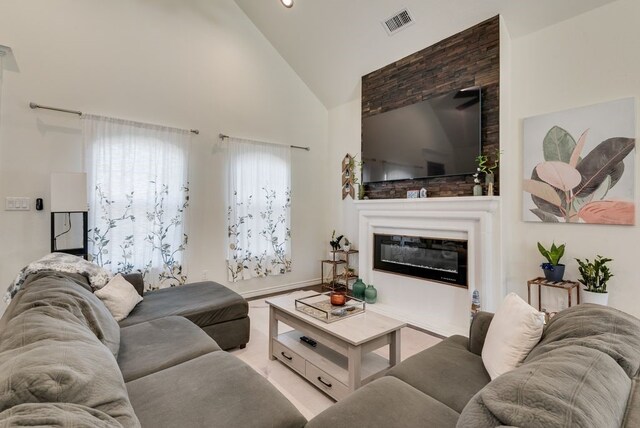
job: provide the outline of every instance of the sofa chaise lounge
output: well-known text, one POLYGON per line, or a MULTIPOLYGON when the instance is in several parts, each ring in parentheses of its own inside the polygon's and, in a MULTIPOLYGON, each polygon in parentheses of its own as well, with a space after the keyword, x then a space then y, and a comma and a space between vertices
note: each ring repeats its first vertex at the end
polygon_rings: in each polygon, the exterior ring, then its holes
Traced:
POLYGON ((135 273, 122 276, 133 285, 144 300, 138 304, 126 318, 119 323, 122 328, 149 321, 170 316, 182 316, 194 323, 215 340, 218 345, 225 351, 237 347, 244 348, 250 337, 250 321, 248 315, 248 305, 245 299, 235 292, 220 284, 210 281, 187 284, 179 287, 166 288, 143 293, 144 284, 142 274, 135 273))

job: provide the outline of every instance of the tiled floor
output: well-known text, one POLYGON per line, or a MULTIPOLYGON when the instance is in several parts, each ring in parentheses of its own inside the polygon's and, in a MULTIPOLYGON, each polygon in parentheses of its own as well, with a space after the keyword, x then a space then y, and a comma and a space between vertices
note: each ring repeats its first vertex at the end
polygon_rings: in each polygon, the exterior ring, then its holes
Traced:
MULTIPOLYGON (((333 404, 334 401, 283 364, 278 361, 271 361, 268 357, 268 306, 262 298, 261 300, 249 301, 249 314, 251 321, 251 338, 246 348, 242 350, 238 349, 231 352, 244 361, 264 376, 294 404, 307 419, 311 418, 333 404)), ((404 328, 402 332, 401 350, 402 360, 439 342, 440 339, 410 328, 404 328)), ((384 355, 389 355, 386 347, 376 351, 384 355)), ((287 331, 282 325, 280 331, 287 331)))

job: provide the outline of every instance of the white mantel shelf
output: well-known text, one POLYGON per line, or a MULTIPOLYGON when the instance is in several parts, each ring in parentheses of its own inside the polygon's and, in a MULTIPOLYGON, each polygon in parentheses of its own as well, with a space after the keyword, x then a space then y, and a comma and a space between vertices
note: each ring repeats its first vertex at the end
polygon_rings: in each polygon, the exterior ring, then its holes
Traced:
POLYGON ((498 196, 464 196, 462 197, 441 197, 415 198, 409 199, 405 198, 356 200, 353 203, 360 209, 369 209, 373 206, 380 205, 381 207, 386 206, 404 206, 408 209, 450 210, 452 209, 461 210, 474 210, 493 211, 499 209, 501 198, 498 196))
POLYGON ((500 218, 501 214, 501 198, 497 196, 468 196, 464 197, 442 197, 407 199, 378 199, 353 201, 359 217, 359 272, 365 283, 373 283, 379 289, 379 302, 371 309, 445 336, 468 333, 471 294, 475 289, 480 292, 482 310, 495 311, 504 294, 502 275, 500 218), (468 239, 468 270, 469 288, 464 289, 413 278, 374 270, 372 265, 373 253, 373 237, 375 233, 395 233, 416 236, 468 239))

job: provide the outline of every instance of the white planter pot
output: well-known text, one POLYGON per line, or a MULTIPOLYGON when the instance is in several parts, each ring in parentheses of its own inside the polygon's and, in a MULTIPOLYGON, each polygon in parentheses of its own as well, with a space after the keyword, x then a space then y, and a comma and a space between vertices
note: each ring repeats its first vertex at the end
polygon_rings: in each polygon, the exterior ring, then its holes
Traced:
POLYGON ((599 293, 591 292, 581 289, 581 303, 591 303, 606 306, 608 305, 608 293, 599 293))

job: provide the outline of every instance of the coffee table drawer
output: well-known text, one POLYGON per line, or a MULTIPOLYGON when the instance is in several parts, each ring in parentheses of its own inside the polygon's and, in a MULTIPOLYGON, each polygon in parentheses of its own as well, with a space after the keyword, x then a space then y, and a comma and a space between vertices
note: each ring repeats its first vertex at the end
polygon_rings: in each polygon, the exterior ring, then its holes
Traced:
POLYGON ((335 399, 339 400, 347 396, 349 392, 348 387, 334 378, 334 377, 328 374, 311 363, 307 361, 306 364, 306 377, 309 381, 335 399))
POLYGON ((281 361, 287 365, 291 367, 303 375, 305 374, 305 359, 285 346, 275 339, 271 339, 273 340, 273 348, 274 356, 281 361))

